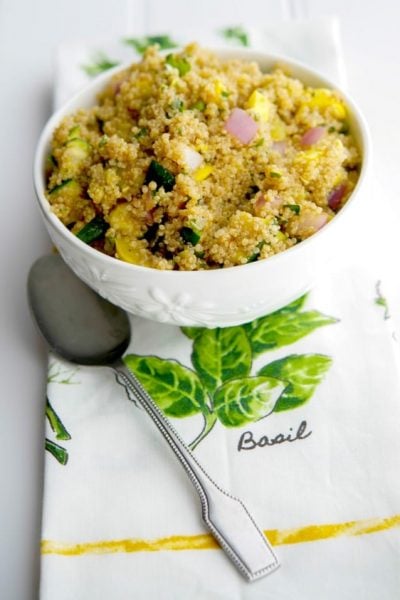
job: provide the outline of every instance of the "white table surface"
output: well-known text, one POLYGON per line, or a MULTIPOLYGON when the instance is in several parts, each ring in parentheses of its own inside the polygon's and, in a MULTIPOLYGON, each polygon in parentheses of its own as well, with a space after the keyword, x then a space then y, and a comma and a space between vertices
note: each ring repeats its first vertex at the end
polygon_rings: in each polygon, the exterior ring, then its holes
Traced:
MULTIPOLYGON (((336 14, 340 18, 344 51, 350 92, 360 105, 370 125, 375 157, 376 203, 384 202, 391 210, 390 220, 400 226, 400 199, 398 187, 400 120, 400 4, 391 0, 251 0, 147 0, 0 0, 1 132, 0 136, 1 208, 1 353, 0 442, 0 597, 4 600, 23 600, 37 598, 38 581, 40 522, 43 470, 43 439, 46 360, 46 351, 31 322, 26 300, 25 282, 28 270, 34 259, 49 250, 49 241, 35 204, 31 176, 31 166, 35 143, 41 128, 50 113, 54 51, 58 43, 66 39, 167 31, 188 23, 207 28, 239 24, 256 25, 264 21, 320 16, 336 14)), ((389 248, 400 258, 400 241, 394 240, 389 248)), ((394 268, 392 285, 400 290, 394 268)), ((400 315, 400 305, 391 308, 395 317, 400 315)), ((385 227, 385 215, 379 226, 385 227)))

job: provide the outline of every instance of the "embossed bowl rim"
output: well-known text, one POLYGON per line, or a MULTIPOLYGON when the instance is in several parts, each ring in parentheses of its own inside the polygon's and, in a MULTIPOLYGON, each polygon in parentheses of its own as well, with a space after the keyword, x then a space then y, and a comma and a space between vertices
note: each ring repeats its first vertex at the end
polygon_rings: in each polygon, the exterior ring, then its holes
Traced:
MULTIPOLYGON (((344 100, 349 111, 350 121, 356 141, 362 157, 362 163, 359 178, 353 191, 345 205, 332 220, 317 232, 302 242, 282 252, 265 259, 242 265, 222 268, 224 272, 237 276, 245 271, 265 269, 267 265, 299 253, 305 246, 317 245, 320 239, 333 229, 338 227, 360 196, 359 191, 363 187, 369 168, 371 157, 371 143, 367 124, 360 110, 352 98, 336 84, 314 69, 300 62, 283 55, 272 54, 253 49, 209 48, 222 59, 236 59, 267 63, 267 67, 260 66, 264 72, 276 65, 282 65, 295 77, 308 85, 336 89, 344 100)), ((86 256, 87 260, 93 258, 104 261, 104 265, 111 269, 118 262, 119 269, 125 269, 128 277, 139 271, 151 272, 156 276, 162 278, 166 277, 180 285, 203 280, 209 284, 221 275, 221 269, 214 269, 199 271, 160 270, 125 262, 94 249, 80 240, 66 228, 51 210, 50 205, 45 195, 45 162, 50 150, 50 143, 54 129, 64 117, 81 107, 85 108, 94 104, 84 99, 100 91, 115 74, 131 65, 135 61, 129 61, 100 75, 78 92, 50 117, 43 129, 36 147, 33 169, 34 186, 40 209, 47 224, 56 229, 65 241, 86 256)))

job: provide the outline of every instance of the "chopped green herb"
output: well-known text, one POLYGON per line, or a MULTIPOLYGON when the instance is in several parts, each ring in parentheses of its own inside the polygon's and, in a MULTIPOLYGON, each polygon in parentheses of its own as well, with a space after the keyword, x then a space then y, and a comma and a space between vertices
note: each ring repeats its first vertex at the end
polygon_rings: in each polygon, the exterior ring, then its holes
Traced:
POLYGON ((169 54, 166 58, 166 64, 170 66, 177 69, 181 77, 185 76, 191 69, 191 65, 189 61, 184 57, 172 54, 169 54))
POLYGON ((108 137, 107 135, 103 135, 100 140, 98 146, 99 144, 99 148, 100 147, 104 146, 107 142, 108 141, 108 137))
POLYGON ((148 47, 156 44, 163 50, 177 47, 179 45, 171 39, 169 35, 157 35, 153 36, 148 36, 140 38, 124 38, 122 42, 132 47, 140 54, 144 53, 148 47))
POLYGON ((103 52, 99 52, 95 55, 94 55, 92 64, 82 65, 82 69, 86 72, 87 75, 91 76, 95 76, 105 71, 118 65, 119 62, 109 59, 103 52))
POLYGON ((180 234, 184 241, 189 243, 193 245, 194 247, 199 241, 201 236, 199 232, 189 227, 184 227, 180 230, 180 234))
POLYGON ((232 27, 226 28, 220 31, 221 34, 225 39, 233 41, 245 47, 249 47, 249 37, 245 30, 241 26, 232 27))
POLYGON ((281 173, 273 171, 270 172, 270 177, 275 178, 281 178, 281 173))
POLYGON ((335 127, 331 126, 328 128, 328 133, 334 133, 336 131, 335 127))
POLYGON ((201 112, 205 111, 206 105, 203 101, 200 100, 193 104, 192 109, 195 109, 200 111, 201 112))
POLYGON ((172 108, 180 112, 183 112, 184 108, 184 103, 180 98, 176 98, 172 101, 171 106, 172 108))
POLYGON ((88 244, 104 236, 109 226, 104 220, 101 216, 96 216, 79 231, 76 235, 80 240, 88 244))
POLYGON ((228 98, 231 94, 231 92, 224 90, 221 92, 221 96, 225 98, 228 98))
POLYGON ((257 245, 255 250, 253 254, 248 258, 247 263, 255 262, 258 258, 260 254, 261 250, 264 246, 266 242, 264 241, 266 240, 261 240, 257 245))
POLYGON ((148 134, 148 129, 145 127, 141 128, 140 128, 138 132, 134 135, 134 138, 139 139, 140 139, 148 134))
POLYGON ((348 123, 344 122, 340 129, 339 128, 339 133, 340 133, 344 135, 348 135, 350 131, 350 128, 348 123))
POLYGON ((259 138, 254 145, 254 147, 261 147, 264 143, 264 138, 259 138))
POLYGON ((175 184, 175 177, 173 173, 156 161, 152 160, 146 175, 145 182, 147 184, 154 180, 158 187, 164 187, 165 192, 168 192, 172 190, 175 184))
POLYGON ((299 214, 300 212, 301 207, 299 205, 295 204, 287 204, 283 206, 287 208, 288 208, 293 212, 296 214, 299 214))
POLYGON ((195 251, 194 253, 197 258, 202 259, 204 258, 205 254, 205 252, 203 251, 195 251))

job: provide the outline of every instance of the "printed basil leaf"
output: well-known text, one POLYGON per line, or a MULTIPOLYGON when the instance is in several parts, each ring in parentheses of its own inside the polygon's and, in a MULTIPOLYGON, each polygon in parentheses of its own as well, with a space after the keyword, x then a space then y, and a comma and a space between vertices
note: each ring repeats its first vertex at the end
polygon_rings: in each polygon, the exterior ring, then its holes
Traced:
POLYGON ((175 41, 171 39, 169 35, 156 35, 154 36, 149 36, 137 38, 126 38, 121 41, 126 44, 132 46, 139 54, 143 54, 148 47, 157 43, 160 48, 160 50, 178 47, 178 45, 175 41))
POLYGON ((243 326, 251 337, 251 331, 256 330, 260 324, 265 318, 287 313, 296 312, 300 310, 303 306, 309 294, 304 294, 304 295, 296 299, 292 302, 277 310, 262 317, 256 319, 243 325, 243 326))
POLYGON ((323 314, 314 310, 300 313, 296 312, 276 312, 261 318, 257 320, 257 325, 248 331, 249 336, 253 353, 256 356, 267 350, 280 347, 291 344, 314 331, 317 328, 337 322, 335 318, 323 314))
POLYGON ((230 379, 247 376, 250 372, 252 360, 251 349, 248 338, 244 330, 240 327, 230 327, 226 328, 204 329, 201 333, 195 337, 193 345, 192 362, 202 381, 208 390, 212 393, 224 382, 230 379))
POLYGON ((308 294, 307 293, 296 299, 287 305, 278 310, 271 314, 284 314, 290 312, 295 312, 302 308, 308 296, 308 294))
POLYGON ((48 398, 46 398, 46 416, 49 422, 51 428, 56 435, 56 440, 62 440, 66 441, 72 439, 69 433, 65 427, 57 414, 54 410, 48 398))
POLYGON ((68 452, 61 446, 57 444, 46 438, 45 441, 45 450, 51 453, 56 460, 62 465, 66 465, 68 461, 68 452))
POLYGON ((229 27, 224 29, 220 32, 223 37, 228 40, 231 40, 245 47, 250 46, 248 33, 240 25, 235 27, 229 27))
POLYGON ((185 417, 199 413, 203 413, 208 411, 206 404, 206 394, 197 375, 190 369, 173 360, 162 359, 154 356, 142 356, 131 354, 124 357, 124 361, 127 367, 136 375, 140 382, 158 406, 166 415, 179 418, 185 417))
POLYGON ((184 335, 190 339, 194 339, 205 329, 202 327, 181 327, 181 330, 184 335))
POLYGON ((306 354, 304 355, 291 355, 271 363, 262 368, 258 374, 259 376, 274 377, 281 380, 287 384, 287 385, 277 402, 274 409, 275 412, 293 409, 305 403, 310 398, 328 370, 331 366, 332 360, 329 356, 317 354, 306 354))
POLYGON ((267 377, 248 377, 246 378, 230 380, 218 388, 214 396, 214 410, 220 422, 227 427, 239 427, 252 422, 256 421, 265 417, 273 411, 276 402, 284 388, 285 384, 275 378, 267 377))
POLYGON ((109 59, 104 53, 99 52, 93 56, 93 59, 91 64, 82 65, 82 69, 86 72, 87 75, 91 76, 95 76, 101 73, 118 65, 119 64, 117 61, 109 59))

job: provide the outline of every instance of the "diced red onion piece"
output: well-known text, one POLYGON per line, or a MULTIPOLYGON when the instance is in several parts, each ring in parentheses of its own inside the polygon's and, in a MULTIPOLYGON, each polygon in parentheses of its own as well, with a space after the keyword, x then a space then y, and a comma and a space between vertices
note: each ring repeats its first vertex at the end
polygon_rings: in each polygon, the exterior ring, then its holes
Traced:
POLYGON ((273 150, 280 153, 280 154, 284 154, 286 150, 287 146, 287 142, 284 140, 279 141, 273 142, 272 147, 273 150))
POLYGON ((316 232, 320 229, 327 223, 328 219, 328 215, 324 213, 315 213, 307 211, 300 215, 298 221, 298 225, 297 230, 300 235, 309 236, 316 232))
POLYGON ((326 130, 325 131, 325 127, 314 127, 310 129, 302 136, 302 137, 300 141, 301 145, 305 146, 309 146, 313 145, 319 141, 324 135, 326 130))
POLYGON ((283 198, 277 193, 276 192, 273 196, 268 199, 268 208, 271 210, 276 210, 280 208, 283 202, 283 198))
POLYGON ((129 79, 129 75, 125 75, 121 80, 114 84, 114 94, 117 95, 119 94, 123 83, 129 79))
POLYGON ((331 209, 335 211, 338 209, 344 196, 346 192, 346 185, 347 184, 343 183, 333 188, 328 197, 328 204, 331 209))
POLYGON ((226 130, 244 144, 248 144, 255 136, 258 130, 258 125, 254 119, 245 111, 239 108, 234 108, 225 124, 226 130))
POLYGON ((266 200, 264 196, 262 195, 260 195, 255 202, 254 206, 255 206, 256 209, 259 209, 266 205, 266 200))

